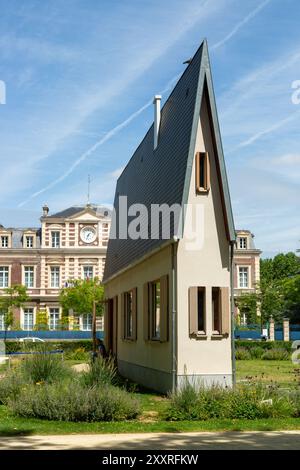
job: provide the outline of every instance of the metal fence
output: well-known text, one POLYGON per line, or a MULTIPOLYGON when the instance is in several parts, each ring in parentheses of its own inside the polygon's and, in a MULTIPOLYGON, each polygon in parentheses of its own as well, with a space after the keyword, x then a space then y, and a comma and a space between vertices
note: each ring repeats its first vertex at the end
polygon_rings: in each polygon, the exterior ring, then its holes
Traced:
MULTIPOLYGON (((25 330, 11 331, 11 330, 6 332, 6 338, 11 340, 15 339, 17 340, 22 338, 31 337, 36 337, 40 338, 44 340, 77 340, 92 339, 92 331, 61 330, 41 331, 36 330, 24 331, 25 330)), ((97 338, 103 339, 104 335, 104 331, 97 331, 97 338)), ((5 339, 5 331, 0 331, 0 339, 5 339)))
MULTIPOLYGON (((248 325, 243 327, 237 326, 235 329, 235 339, 247 339, 256 340, 261 339, 261 334, 262 332, 261 325, 248 325)), ((300 324, 290 324, 290 341, 300 340, 300 324)), ((275 325, 275 340, 283 340, 283 329, 282 325, 275 325)), ((267 326, 264 327, 267 328, 267 326)))

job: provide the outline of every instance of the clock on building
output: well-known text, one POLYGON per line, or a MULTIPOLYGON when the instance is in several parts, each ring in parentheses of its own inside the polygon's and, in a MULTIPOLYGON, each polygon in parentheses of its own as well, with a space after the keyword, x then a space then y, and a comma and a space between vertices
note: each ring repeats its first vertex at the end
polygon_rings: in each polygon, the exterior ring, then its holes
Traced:
POLYGON ((80 236, 81 240, 86 243, 91 243, 95 241, 96 237, 96 232, 95 228, 90 226, 86 226, 81 229, 80 236))

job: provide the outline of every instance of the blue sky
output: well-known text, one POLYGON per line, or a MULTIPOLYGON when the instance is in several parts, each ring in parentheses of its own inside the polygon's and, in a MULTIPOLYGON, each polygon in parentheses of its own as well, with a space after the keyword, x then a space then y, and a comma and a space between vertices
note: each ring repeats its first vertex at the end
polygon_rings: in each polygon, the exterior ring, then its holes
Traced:
POLYGON ((47 202, 51 212, 73 205, 86 203, 87 175, 91 174, 91 201, 109 205, 113 200, 116 178, 151 124, 153 117, 152 105, 146 106, 155 94, 162 91, 165 100, 174 80, 184 69, 183 61, 193 55, 204 37, 208 38, 218 108, 236 227, 251 229, 255 235, 256 244, 268 256, 280 251, 294 250, 300 246, 299 213, 300 148, 299 143, 300 121, 300 106, 292 103, 292 82, 300 79, 300 2, 296 0, 134 0, 49 0, 41 1, 0 0, 0 79, 6 83, 6 105, 0 105, 0 223, 6 226, 38 225, 42 205, 47 202))

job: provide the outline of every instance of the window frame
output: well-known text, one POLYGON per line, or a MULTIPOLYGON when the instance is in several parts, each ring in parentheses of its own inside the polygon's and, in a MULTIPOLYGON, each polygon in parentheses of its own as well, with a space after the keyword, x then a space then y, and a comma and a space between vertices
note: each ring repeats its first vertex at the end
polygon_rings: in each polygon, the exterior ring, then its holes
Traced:
POLYGON ((51 248, 60 248, 61 244, 61 232, 58 230, 51 230, 51 248), (58 235, 58 237, 54 236, 54 234, 58 235), (58 239, 58 244, 57 241, 57 237, 58 239))
POLYGON ((22 329, 25 331, 31 331, 34 329, 35 319, 35 308, 33 307, 25 307, 27 308, 23 308, 22 315, 23 315, 22 322, 22 329), (31 315, 32 313, 32 328, 25 328, 25 321, 26 315, 31 315), (27 312, 30 310, 32 312, 27 312))
POLYGON ((213 286, 211 290, 212 310, 212 334, 215 335, 221 335, 222 333, 222 288, 220 287, 215 287, 213 286), (216 293, 217 299, 217 305, 215 309, 214 298, 214 293, 216 293), (215 315, 217 312, 217 327, 216 329, 215 315))
POLYGON ((51 331, 55 331, 59 329, 60 328, 55 328, 55 326, 59 326, 60 316, 60 308, 58 307, 49 307, 49 330, 51 331), (54 323, 51 319, 51 316, 54 315, 58 315, 57 320, 57 322, 55 318, 54 323), (52 311, 56 310, 55 311, 55 312, 52 311), (51 326, 55 325, 54 326, 54 327, 51 326))
POLYGON ((60 266, 50 266, 50 288, 57 289, 61 288, 60 287, 61 280, 60 277, 60 266), (53 280, 52 273, 54 270, 58 270, 55 272, 58 272, 58 280, 57 284, 59 285, 53 285, 53 280))
POLYGON ((92 331, 92 314, 90 313, 85 313, 87 314, 82 314, 80 317, 80 330, 83 331, 92 331), (86 325, 86 328, 83 327, 86 325), (90 322, 89 320, 90 318, 90 322), (90 325, 90 329, 89 327, 90 325))
POLYGON ((29 289, 35 288, 35 266, 30 265, 27 265, 23 266, 23 278, 25 287, 29 289), (30 285, 27 283, 26 282, 26 270, 28 269, 32 269, 32 285, 30 285))
POLYGON ((24 243, 25 248, 34 248, 34 235, 28 235, 30 234, 26 235, 25 236, 25 245, 24 243), (31 244, 27 243, 30 241, 28 240, 31 240, 31 244))
POLYGON ((123 304, 124 320, 124 339, 131 340, 133 339, 133 330, 134 326, 133 323, 134 319, 133 308, 133 289, 130 290, 124 293, 123 298, 124 306, 123 304))
POLYGON ((197 194, 209 192, 211 184, 210 183, 210 163, 209 156, 208 152, 197 152, 195 158, 195 174, 196 192, 197 194))
POLYGON ((0 248, 9 248, 10 244, 10 236, 6 234, 1 234, 0 239, 1 239, 1 243, 0 248), (5 239, 7 243, 3 243, 3 242, 5 239))
POLYGON ((2 277, 3 279, 7 279, 7 285, 4 285, 4 283, 1 285, 0 283, 0 289, 4 289, 9 288, 10 284, 10 267, 6 265, 2 265, 1 267, 0 265, 0 271, 4 269, 7 274, 7 278, 4 274, 2 277))
POLYGON ((160 341, 161 339, 161 283, 161 279, 157 279, 149 283, 150 287, 150 294, 149 299, 150 303, 149 314, 149 336, 151 341, 160 341), (159 283, 159 306, 158 308, 156 303, 157 297, 157 286, 159 283), (159 317, 159 321, 157 321, 157 309, 159 308, 159 317))
POLYGON ((246 236, 242 237, 240 235, 239 240, 239 246, 238 248, 243 250, 247 249, 248 245, 248 241, 246 236), (245 245, 246 246, 241 246, 241 245, 245 245))
POLYGON ((83 275, 83 279, 85 280, 90 279, 88 280, 93 280, 94 278, 94 266, 92 265, 84 265, 82 268, 83 275), (91 269, 92 271, 92 275, 90 276, 85 276, 85 269, 91 269))
POLYGON ((241 289, 249 289, 250 287, 250 268, 249 266, 239 265, 237 266, 238 270, 238 288, 241 289), (243 285, 242 287, 240 280, 241 282, 240 271, 241 269, 245 269, 247 273, 247 285, 245 286, 243 285))

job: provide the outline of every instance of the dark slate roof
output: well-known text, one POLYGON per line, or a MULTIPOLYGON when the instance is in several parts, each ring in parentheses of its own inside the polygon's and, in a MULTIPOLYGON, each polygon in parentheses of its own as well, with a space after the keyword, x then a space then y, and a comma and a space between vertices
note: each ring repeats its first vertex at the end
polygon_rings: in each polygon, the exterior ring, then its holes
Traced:
MULTIPOLYGON (((217 116, 206 41, 204 41, 172 91, 161 111, 161 117, 158 146, 153 150, 153 123, 119 178, 117 184, 114 205, 116 212, 116 223, 118 231, 119 196, 126 195, 128 199, 128 207, 135 203, 142 203, 149 209, 151 204, 187 204, 195 145, 197 128, 203 92, 206 82, 211 111, 211 115, 215 136, 215 144, 219 162, 220 173, 222 181, 222 194, 226 214, 228 238, 235 241, 235 234, 228 186, 217 116)), ((167 242, 163 239, 133 240, 129 239, 110 238, 108 246, 104 277, 104 282, 144 256, 167 242)), ((171 227, 171 239, 174 234, 174 227, 171 227)))
POLYGON ((11 229, 12 233, 12 248, 21 249, 23 248, 23 240, 24 234, 28 231, 32 231, 36 232, 36 248, 40 248, 41 244, 41 229, 39 228, 27 228, 29 229, 21 228, 13 228, 11 229))
MULTIPOLYGON (((48 216, 47 218, 67 218, 75 215, 78 213, 82 212, 88 206, 81 205, 83 206, 73 206, 68 208, 64 210, 48 216)), ((111 210, 103 206, 94 204, 91 204, 89 208, 95 211, 99 214, 105 215, 106 216, 110 216, 111 214, 111 210)))

